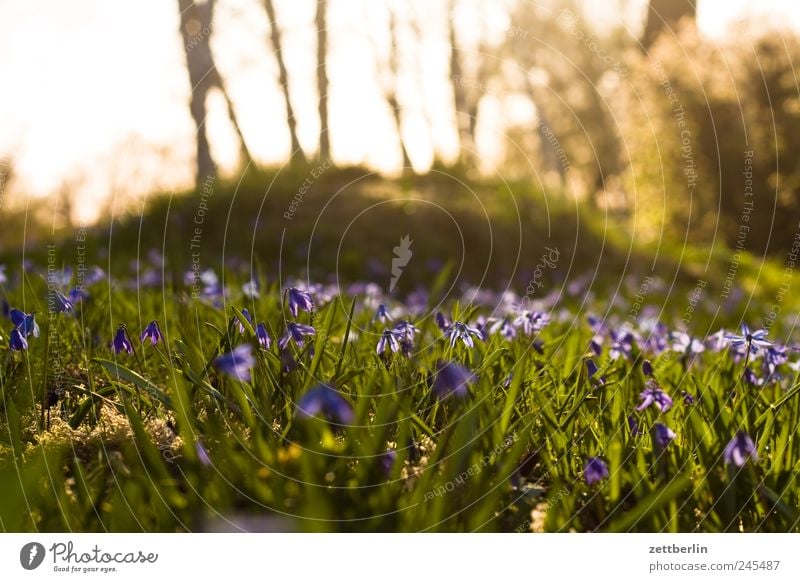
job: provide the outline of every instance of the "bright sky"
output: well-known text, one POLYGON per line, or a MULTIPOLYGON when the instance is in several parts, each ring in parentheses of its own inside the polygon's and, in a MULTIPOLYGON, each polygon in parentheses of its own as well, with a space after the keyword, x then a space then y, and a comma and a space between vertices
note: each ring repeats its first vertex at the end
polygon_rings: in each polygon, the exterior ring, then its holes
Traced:
MULTIPOLYGON (((188 109, 189 88, 178 25, 176 0, 31 0, 0 0, 0 56, 0 120, 0 156, 13 157, 18 187, 38 197, 67 186, 80 191, 79 215, 90 220, 110 193, 126 194, 185 187, 193 176, 194 128, 188 109)), ((388 172, 401 162, 390 114, 384 105, 377 80, 375 55, 386 54, 385 13, 379 0, 330 0, 329 24, 331 96, 331 135, 334 157, 341 163, 363 163, 388 172)), ((286 157, 289 146, 275 64, 268 46, 268 26, 260 0, 219 0, 214 35, 217 64, 227 78, 250 148, 261 163, 281 163, 286 157)), ((412 0, 396 4, 425 13, 417 57, 403 64, 403 78, 423 81, 401 83, 400 99, 405 105, 404 131, 416 166, 426 168, 437 151, 444 157, 455 155, 456 144, 448 85, 448 49, 440 33, 447 20, 443 2, 412 0)), ((275 0, 284 38, 300 140, 307 152, 316 150, 317 130, 313 17, 315 0, 275 0)), ((754 18, 800 29, 800 3, 795 0, 699 0, 700 29, 708 35, 723 35, 735 22, 754 18)), ((234 141, 219 99, 213 102, 208 120, 216 156, 223 166, 234 167, 234 141)), ((608 19, 614 13, 638 31, 646 0, 629 0, 624 16, 619 7, 625 0, 587 1, 587 21, 608 19)), ((483 13, 494 28, 509 26, 501 10, 483 13)), ((401 18, 402 35, 412 34, 406 19, 401 18)), ((507 1, 493 0, 493 7, 507 1)))

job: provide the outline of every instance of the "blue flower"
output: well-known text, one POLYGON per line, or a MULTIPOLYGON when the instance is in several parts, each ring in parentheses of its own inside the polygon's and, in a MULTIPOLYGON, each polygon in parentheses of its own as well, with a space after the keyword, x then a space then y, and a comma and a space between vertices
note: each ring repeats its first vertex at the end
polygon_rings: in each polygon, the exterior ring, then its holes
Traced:
POLYGON ((599 370, 599 369, 595 362, 591 359, 587 359, 586 364, 588 376, 593 385, 605 385, 606 379, 604 376, 601 376, 595 380, 592 380, 599 370))
POLYGON ((112 343, 115 353, 118 354, 122 352, 133 353, 133 346, 127 333, 126 325, 121 324, 118 329, 112 343))
POLYGON ((666 447, 672 440, 676 438, 676 434, 664 424, 656 423, 653 428, 654 434, 653 436, 655 444, 662 449, 666 447))
POLYGON ((140 340, 143 344, 148 338, 151 342, 151 345, 155 346, 159 341, 163 340, 163 335, 158 324, 156 320, 153 320, 143 331, 140 336, 140 340))
POLYGON ((613 343, 609 353, 609 356, 613 361, 624 355, 628 359, 632 359, 633 344, 635 339, 632 333, 628 331, 616 332, 611 331, 611 335, 613 343))
POLYGON ((10 349, 19 351, 28 349, 28 343, 23 333, 21 333, 19 329, 13 329, 10 335, 10 349))
POLYGON ((653 368, 651 362, 648 360, 644 360, 642 367, 642 368, 644 375, 649 377, 653 375, 653 368))
POLYGON ((88 299, 89 293, 81 286, 77 287, 73 287, 69 292, 67 298, 73 305, 79 303, 85 299, 88 299))
POLYGON ((98 266, 94 266, 90 268, 83 282, 87 285, 92 285, 99 282, 103 280, 106 276, 105 272, 98 266))
POLYGON ((435 320, 437 325, 441 331, 446 332, 450 329, 451 323, 444 314, 439 311, 438 310, 435 316, 435 320))
MULTIPOLYGON (((244 317, 252 326, 253 320, 252 316, 246 308, 242 308, 241 312, 244 317)), ((235 317, 235 322, 239 330, 239 333, 243 334, 245 332, 245 328, 243 324, 238 317, 235 317)))
POLYGON ((609 477, 609 473, 607 465, 603 460, 598 457, 588 457, 584 466, 584 477, 585 481, 589 486, 609 477))
POLYGON ((398 339, 402 353, 407 357, 409 357, 413 348, 413 340, 418 330, 414 325, 404 320, 402 320, 395 325, 392 331, 396 333, 398 337, 398 339))
POLYGON ((394 326, 393 330, 399 333, 406 339, 412 343, 418 330, 414 325, 405 320, 401 320, 394 326))
POLYGON ((52 311, 59 313, 71 311, 73 308, 73 304, 59 289, 53 289, 52 291, 50 303, 52 311))
POLYGON ((549 315, 546 313, 534 311, 532 312, 524 311, 513 321, 516 328, 521 328, 524 334, 530 335, 543 329, 549 322, 549 315))
POLYGON ((16 329, 26 338, 32 336, 38 338, 40 330, 38 324, 35 320, 35 315, 33 312, 29 314, 17 309, 10 309, 9 316, 16 329))
POLYGON ((433 387, 434 394, 438 400, 443 400, 451 396, 462 398, 468 396, 468 385, 477 379, 469 370, 454 362, 439 362, 435 376, 433 387))
POLYGON ((377 309, 372 321, 379 320, 383 323, 387 321, 392 321, 392 317, 388 312, 387 308, 385 304, 380 304, 377 309))
POLYGON ((765 373, 772 374, 776 371, 777 367, 787 362, 788 358, 786 347, 776 346, 770 346, 765 350, 763 361, 763 366, 765 369, 765 373))
POLYGON ((673 403, 672 399, 666 394, 654 380, 648 380, 643 391, 640 394, 641 404, 635 409, 640 412, 653 404, 662 412, 666 412, 672 407, 673 403))
POLYGON ((380 460, 382 471, 383 469, 384 474, 389 475, 391 472, 397 457, 397 452, 393 449, 388 449, 384 454, 380 456, 380 460))
POLYGON ((256 362, 252 352, 252 347, 248 344, 241 344, 235 348, 229 353, 218 356, 214 361, 214 364, 218 370, 243 382, 249 382, 251 378, 251 371, 256 362))
POLYGON ((696 403, 696 399, 692 394, 687 391, 684 390, 680 392, 683 397, 684 404, 688 405, 692 405, 696 403))
POLYGON ((749 366, 744 371, 743 376, 745 381, 749 384, 753 386, 758 386, 764 383, 759 378, 749 366))
POLYGON ((400 333, 393 330, 384 330, 378 342, 376 350, 377 354, 382 354, 386 351, 387 347, 393 352, 397 352, 400 348, 400 344, 398 338, 403 339, 400 333))
POLYGON ((242 288, 243 293, 247 298, 254 299, 259 297, 259 286, 257 280, 252 279, 243 285, 242 288))
POLYGON ((748 458, 753 460, 754 462, 758 462, 758 457, 754 443, 750 436, 744 431, 739 430, 736 434, 724 449, 723 457, 726 464, 733 464, 740 468, 747 462, 748 458))
POLYGON ((195 444, 195 448, 198 459, 201 464, 205 466, 211 466, 212 462, 205 446, 198 440, 195 444))
POLYGON ((328 420, 341 424, 351 424, 354 420, 355 416, 353 408, 349 402, 335 389, 325 384, 321 384, 307 391, 297 403, 297 415, 302 418, 308 418, 323 414, 328 420))
POLYGON ((752 354, 757 353, 759 349, 771 346, 773 342, 766 339, 768 332, 765 328, 752 332, 746 324, 742 322, 741 329, 741 334, 726 334, 724 338, 729 341, 731 346, 736 347, 746 346, 752 354))
POLYGON ((304 337, 315 335, 315 330, 313 327, 308 325, 289 322, 285 334, 279 338, 278 344, 281 349, 284 349, 290 341, 294 341, 298 348, 303 348, 305 341, 304 337))
POLYGON ((501 336, 510 341, 517 337, 517 329, 507 318, 503 318, 492 323, 489 328, 489 332, 493 334, 499 332, 501 336))
POLYGON ((705 345, 697 339, 692 337, 685 333, 679 332, 675 332, 673 335, 673 343, 672 350, 684 354, 697 354, 705 351, 705 345))
POLYGON ((629 415, 627 418, 628 423, 631 437, 636 437, 642 434, 637 420, 633 415, 629 415))
POLYGON ((311 312, 313 308, 313 304, 311 296, 309 292, 300 290, 296 288, 292 287, 288 289, 289 309, 293 316, 297 317, 298 313, 298 309, 308 312, 311 312))
POLYGON ((266 326, 263 322, 259 322, 256 327, 256 336, 259 343, 263 349, 269 349, 272 343, 272 339, 269 334, 267 330, 266 326))
POLYGON ((481 333, 478 329, 471 327, 464 323, 456 321, 452 325, 445 333, 445 337, 449 339, 451 347, 455 346, 456 342, 460 339, 466 346, 470 348, 474 346, 473 337, 482 340, 483 338, 481 333))

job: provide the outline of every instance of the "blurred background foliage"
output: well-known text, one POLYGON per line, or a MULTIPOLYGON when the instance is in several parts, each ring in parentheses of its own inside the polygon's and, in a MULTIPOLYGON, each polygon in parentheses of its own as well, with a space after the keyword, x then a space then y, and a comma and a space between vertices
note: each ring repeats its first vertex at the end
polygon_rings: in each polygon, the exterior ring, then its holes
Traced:
MULTIPOLYGON (((250 127, 220 62, 230 58, 222 41, 232 31, 226 2, 179 0, 177 18, 188 81, 188 109, 194 122, 194 189, 179 180, 171 190, 143 177, 147 172, 120 165, 106 195, 90 202, 83 193, 84 180, 72 175, 49 199, 28 197, 26 183, 16 170, 16 151, 10 150, 2 160, 3 213, 0 217, 0 238, 10 255, 24 245, 34 253, 43 240, 71 238, 87 212, 95 214, 95 245, 107 245, 112 232, 122 254, 150 245, 186 248, 203 179, 214 178, 214 213, 205 228, 227 237, 228 251, 253 252, 273 264, 284 227, 293 253, 282 260, 301 259, 312 227, 322 248, 329 251, 342 241, 344 227, 370 203, 392 201, 355 228, 353 249, 386 239, 388 249, 406 224, 424 225, 418 246, 440 260, 461 255, 459 236, 475 249, 469 262, 481 265, 481 249, 497 254, 489 272, 499 282, 523 276, 516 260, 556 242, 576 252, 573 268, 625 263, 632 257, 655 266, 665 253, 675 263, 703 248, 706 265, 733 249, 768 258, 779 269, 797 232, 800 165, 796 156, 800 91, 794 65, 800 57, 797 32, 765 22, 742 23, 723 36, 704 34, 697 26, 704 1, 665 0, 608 2, 605 7, 573 0, 520 1, 446 0, 425 6, 387 2, 369 4, 381 28, 368 31, 375 62, 372 75, 395 135, 380 133, 381 142, 397 142, 399 163, 390 172, 343 160, 331 143, 344 143, 342 113, 328 101, 329 85, 337 80, 333 59, 339 31, 326 20, 344 10, 341 4, 319 2, 295 11, 307 13, 307 39, 315 38, 314 54, 299 62, 285 46, 297 32, 291 9, 281 1, 248 8, 266 14, 264 40, 276 65, 274 72, 289 150, 282 163, 266 163, 253 151, 250 127), (213 95, 219 96, 233 135, 234 166, 225 167, 211 122, 213 95), (430 89, 419 70, 431 61, 438 63, 438 109, 421 123, 414 95, 430 89), (316 145, 301 139, 307 111, 298 112, 297 83, 307 86, 312 71, 317 94, 312 96, 318 132, 316 145), (455 140, 455 150, 435 145, 427 162, 419 152, 422 129, 434 136, 441 130, 455 140), (313 181, 293 221, 281 217, 308 178, 322 162, 333 165, 313 181), (426 200, 454 213, 463 232, 449 232, 452 220, 426 200), (745 197, 746 172, 752 171, 752 197, 745 197), (432 40, 448 52, 430 53, 432 40)), ((150 159, 131 146, 118 152, 159 173, 179 167, 172 152, 150 152, 150 159)), ((322 253, 317 261, 329 271, 336 252, 322 253)), ((350 270, 345 256, 343 271, 364 277, 366 265, 350 270)), ((206 232, 207 246, 221 252, 222 243, 206 232)), ((718 16, 727 8, 705 0, 718 16)))

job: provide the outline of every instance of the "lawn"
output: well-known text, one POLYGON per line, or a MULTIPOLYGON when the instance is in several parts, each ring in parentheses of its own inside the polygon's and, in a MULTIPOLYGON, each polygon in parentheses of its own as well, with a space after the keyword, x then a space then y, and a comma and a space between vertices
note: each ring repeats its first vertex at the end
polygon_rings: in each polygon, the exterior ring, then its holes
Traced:
MULTIPOLYGON (((800 526, 799 449, 800 394, 799 357, 792 342, 796 302, 788 295, 775 299, 785 265, 742 255, 733 291, 724 296, 727 255, 712 250, 704 273, 697 249, 662 250, 662 272, 654 273, 641 246, 634 252, 599 226, 576 229, 593 244, 577 243, 573 232, 527 236, 522 276, 464 278, 433 224, 418 214, 399 226, 380 220, 353 247, 386 247, 383 270, 369 279, 355 252, 352 267, 338 271, 327 255, 309 267, 301 261, 276 273, 280 249, 262 245, 256 254, 219 224, 225 213, 212 208, 204 233, 204 260, 194 268, 189 250, 196 199, 177 199, 168 217, 163 203, 140 220, 126 219, 113 230, 95 230, 86 246, 67 239, 50 255, 43 244, 24 263, 12 252, 1 278, 5 310, 0 362, 0 528, 7 531, 670 531, 797 531, 800 526), (391 246, 421 223, 431 236, 416 234, 414 262, 390 293, 391 246), (180 230, 178 234, 154 226, 160 219, 180 230), (169 236, 182 243, 158 245, 169 236)), ((497 273, 509 268, 504 210, 496 209, 497 273)), ((247 217, 247 241, 259 237, 258 212, 232 214, 247 217)), ((270 212, 272 242, 279 236, 279 212, 270 212)))

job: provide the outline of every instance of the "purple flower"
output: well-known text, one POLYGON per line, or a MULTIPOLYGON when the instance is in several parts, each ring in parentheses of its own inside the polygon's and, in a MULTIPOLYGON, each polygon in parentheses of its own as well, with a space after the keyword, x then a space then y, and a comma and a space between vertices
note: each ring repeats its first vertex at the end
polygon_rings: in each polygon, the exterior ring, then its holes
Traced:
POLYGON ((267 350, 271 347, 272 339, 269 334, 267 330, 266 326, 263 322, 259 322, 256 327, 256 336, 258 341, 262 348, 267 350))
POLYGON ((729 342, 727 338, 728 335, 723 328, 708 337, 705 342, 708 348, 718 353, 729 346, 729 342))
POLYGON ((143 331, 140 336, 140 340, 143 344, 148 338, 151 342, 151 345, 155 346, 159 341, 163 340, 163 335, 158 324, 156 320, 153 320, 143 331))
POLYGON ((73 310, 73 304, 59 289, 53 289, 50 302, 51 310, 58 313, 67 312, 73 310))
POLYGON ((18 351, 27 350, 28 344, 24 334, 18 329, 13 329, 10 335, 10 349, 18 351))
POLYGON ((653 368, 651 362, 648 360, 644 360, 642 367, 642 368, 644 375, 649 377, 653 375, 653 368))
POLYGON ((400 333, 392 330, 384 330, 378 342, 376 350, 377 354, 383 354, 386 350, 388 346, 391 352, 397 352, 400 348, 400 344, 398 340, 400 333))
POLYGON ((665 425, 660 423, 656 423, 653 428, 653 436, 655 444, 662 449, 666 447, 677 435, 665 425))
POLYGON ((704 352, 705 348, 704 344, 697 339, 692 337, 685 333, 679 332, 675 332, 673 335, 673 343, 672 350, 684 354, 696 354, 704 352))
POLYGON ((387 451, 382 455, 380 457, 381 468, 386 475, 390 474, 397 457, 397 452, 393 449, 387 449, 387 451))
POLYGON ((445 337, 449 339, 451 347, 454 347, 456 343, 459 339, 468 347, 472 348, 474 346, 473 337, 482 340, 483 338, 481 333, 479 330, 464 323, 456 321, 452 325, 445 333, 445 337))
POLYGON ((313 302, 310 293, 306 291, 302 291, 296 288, 292 287, 288 289, 289 309, 293 316, 297 317, 298 313, 298 309, 308 312, 311 312, 313 308, 313 302))
POLYGON ((242 286, 243 293, 247 298, 254 299, 259 298, 259 286, 257 280, 252 279, 242 286))
POLYGON ((493 334, 499 332, 506 340, 511 341, 517 337, 517 330, 507 318, 503 318, 503 319, 493 322, 489 328, 489 332, 493 334))
POLYGON ((133 346, 128 335, 125 324, 121 324, 118 329, 112 343, 115 353, 118 354, 122 352, 133 353, 133 346))
POLYGON ((747 346, 750 352, 754 354, 758 352, 759 349, 771 346, 773 342, 766 339, 768 332, 765 328, 752 332, 746 324, 742 322, 741 329, 741 334, 726 334, 725 339, 729 340, 731 346, 736 347, 747 346))
POLYGON ((673 403, 672 399, 664 392, 654 380, 648 380, 643 391, 640 394, 641 404, 635 409, 640 412, 653 404, 662 412, 666 412, 672 407, 673 403))
POLYGON ((684 404, 688 405, 692 405, 695 404, 696 400, 694 396, 690 393, 684 390, 680 392, 683 397, 684 404))
POLYGON ((632 356, 634 338, 633 334, 628 331, 617 332, 611 332, 613 343, 608 356, 614 361, 623 355, 630 360, 632 356))
POLYGON ((12 322, 25 338, 32 336, 39 338, 39 327, 35 319, 35 315, 33 312, 29 314, 17 309, 10 309, 9 316, 12 322))
POLYGON ((597 373, 599 369, 595 362, 591 359, 586 360, 586 364, 589 380, 595 385, 604 385, 606 380, 604 376, 599 377, 595 380, 591 380, 597 373))
POLYGON ((387 308, 385 304, 380 304, 377 309, 372 321, 379 320, 383 323, 387 321, 392 321, 392 317, 388 312, 387 308))
POLYGON ((447 332, 451 325, 451 323, 446 317, 446 316, 439 311, 436 312, 435 319, 436 323, 440 330, 444 332, 447 332))
POLYGON ((733 464, 738 467, 742 467, 750 457, 755 462, 759 461, 754 442, 750 436, 744 431, 739 430, 736 434, 724 449, 723 457, 726 464, 733 464))
POLYGON ((514 321, 514 326, 521 329, 525 335, 530 335, 543 329, 549 322, 549 315, 546 313, 534 311, 533 312, 523 311, 514 321))
POLYGON ((414 325, 405 320, 401 320, 394 326, 393 330, 401 334, 406 339, 412 343, 418 330, 414 325))
POLYGON ((302 418, 309 418, 322 414, 331 421, 340 424, 351 424, 354 420, 355 415, 352 405, 337 390, 325 384, 321 384, 307 391, 297 403, 297 415, 302 418))
POLYGON ((637 420, 633 415, 629 415, 627 418, 628 423, 631 437, 636 437, 642 434, 637 420))
POLYGON ((769 346, 764 353, 763 365, 767 374, 772 374, 776 371, 777 367, 787 362, 788 358, 786 347, 776 346, 769 346))
POLYGON ((212 462, 204 445, 198 440, 195 444, 196 453, 199 461, 202 465, 207 466, 211 466, 212 462))
POLYGON ((244 382, 249 382, 251 378, 251 370, 255 365, 256 361, 252 353, 252 347, 248 344, 241 344, 235 348, 229 353, 218 356, 214 361, 216 368, 223 373, 236 378, 244 382))
MULTIPOLYGON (((252 326, 253 320, 252 316, 246 308, 242 308, 241 312, 243 316, 252 326)), ((235 322, 238 327, 240 335, 245 332, 245 328, 243 324, 238 317, 235 317, 235 322)))
POLYGON ((289 350, 285 349, 280 349, 281 363, 281 369, 283 373, 289 373, 295 370, 297 366, 297 363, 295 359, 292 355, 289 350))
POLYGON ((308 325, 289 322, 285 334, 279 338, 278 344, 281 349, 285 349, 290 340, 294 342, 298 348, 303 348, 305 341, 305 337, 315 335, 315 330, 313 327, 308 325))
POLYGON ((397 323, 394 327, 392 331, 396 333, 398 337, 398 339, 402 353, 407 357, 409 357, 413 348, 413 341, 418 329, 412 324, 404 320, 397 323))
POLYGON ((77 287, 73 287, 69 292, 67 298, 73 305, 79 303, 85 299, 89 298, 89 293, 81 286, 77 287))
POLYGON ((584 466, 584 478, 587 485, 591 485, 607 478, 609 474, 607 465, 603 460, 598 457, 588 457, 584 466))
POLYGON ((452 362, 443 363, 439 361, 435 375, 433 387, 434 394, 438 400, 443 400, 451 396, 462 398, 468 396, 468 385, 476 380, 475 376, 468 370, 459 364, 452 362))
POLYGON ((99 282, 103 280, 106 276, 105 272, 98 266, 93 266, 89 271, 84 280, 86 285, 92 285, 99 282))
POLYGON ((753 371, 750 367, 747 367, 743 374, 744 380, 749 384, 753 386, 758 386, 763 383, 753 371))

